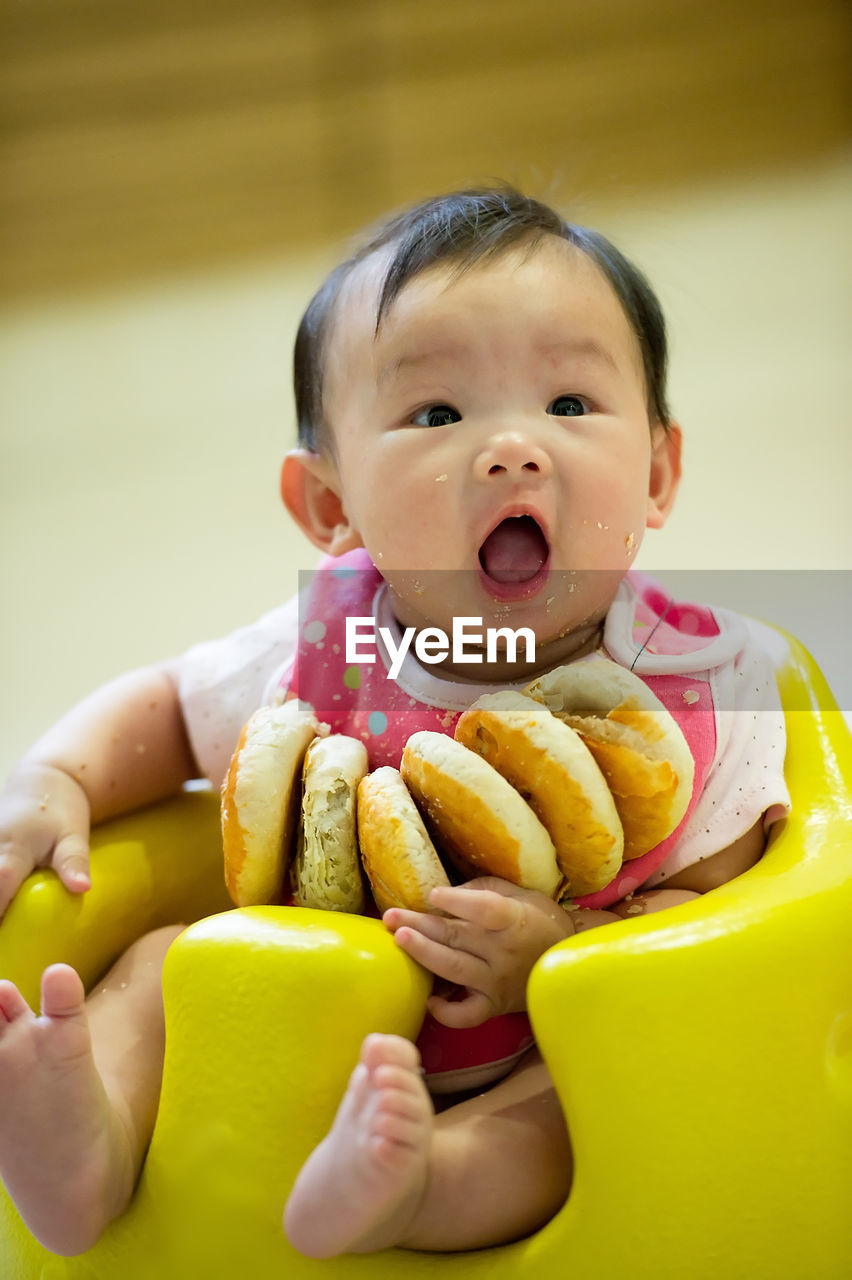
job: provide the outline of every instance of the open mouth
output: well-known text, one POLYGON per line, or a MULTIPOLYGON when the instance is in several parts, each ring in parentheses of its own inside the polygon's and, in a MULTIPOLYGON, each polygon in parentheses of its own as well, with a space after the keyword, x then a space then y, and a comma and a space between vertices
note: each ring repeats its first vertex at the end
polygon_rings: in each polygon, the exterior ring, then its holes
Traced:
POLYGON ((504 587, 519 584, 531 584, 546 566, 549 556, 549 544, 538 522, 530 514, 504 518, 488 535, 479 550, 479 561, 485 575, 491 583, 504 587))

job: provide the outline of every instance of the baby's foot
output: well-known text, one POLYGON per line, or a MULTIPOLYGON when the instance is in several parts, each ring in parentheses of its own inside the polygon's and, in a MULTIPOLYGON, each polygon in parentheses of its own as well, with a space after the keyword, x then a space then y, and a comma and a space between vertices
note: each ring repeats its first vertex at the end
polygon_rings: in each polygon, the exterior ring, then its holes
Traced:
POLYGON ((32 1234, 53 1252, 70 1255, 85 1251, 96 1241, 109 1221, 123 1208, 134 1186, 129 1137, 110 1105, 93 1060, 81 979, 68 965, 52 965, 42 976, 41 1017, 36 1016, 11 981, 0 982, 0 1177, 32 1234))
POLYGON ((433 1108, 419 1069, 419 1056, 413 1044, 399 1037, 375 1034, 367 1038, 330 1132, 309 1158, 299 1174, 285 1210, 284 1227, 289 1240, 296 1249, 310 1257, 325 1258, 346 1252, 368 1252, 399 1243, 405 1238, 425 1191, 431 1141, 433 1108))

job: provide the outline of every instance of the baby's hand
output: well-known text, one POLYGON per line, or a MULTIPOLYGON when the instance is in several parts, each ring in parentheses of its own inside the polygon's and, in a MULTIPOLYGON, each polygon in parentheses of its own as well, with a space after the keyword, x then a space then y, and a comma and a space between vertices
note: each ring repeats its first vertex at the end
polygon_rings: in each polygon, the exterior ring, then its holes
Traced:
POLYGON ((433 994, 427 1006, 437 1021, 454 1028, 476 1026, 498 1014, 526 1009, 526 984, 534 964, 545 951, 574 932, 571 918, 553 901, 539 892, 522 889, 499 878, 481 877, 457 887, 434 888, 429 898, 439 915, 392 908, 383 913, 384 924, 395 934, 397 943, 410 956, 438 976, 466 989, 467 994, 460 1001, 433 994))
POLYGON ((15 769, 0 797, 0 917, 4 912, 22 883, 36 866, 52 866, 66 887, 73 892, 82 892, 90 887, 88 845, 90 818, 89 802, 81 786, 63 771, 53 767, 25 761, 15 769))

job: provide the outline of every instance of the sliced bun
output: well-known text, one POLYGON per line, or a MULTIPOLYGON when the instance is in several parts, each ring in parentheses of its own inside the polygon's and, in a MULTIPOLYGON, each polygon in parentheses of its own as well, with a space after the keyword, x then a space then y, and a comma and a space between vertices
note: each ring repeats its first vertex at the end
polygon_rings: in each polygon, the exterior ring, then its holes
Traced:
POLYGON ((401 774, 435 834, 439 845, 455 858, 462 858, 476 873, 494 875, 554 897, 563 883, 551 838, 528 804, 502 776, 475 752, 444 734, 423 730, 410 736, 402 755, 401 774))
POLYGON ((624 859, 637 858, 658 844, 675 829, 687 810, 692 790, 695 763, 683 733, 667 709, 638 676, 608 659, 598 658, 561 667, 534 680, 525 691, 579 733, 600 767, 613 796, 624 830, 624 859))
POLYGON ((301 769, 305 751, 315 736, 328 734, 328 726, 319 723, 309 705, 291 700, 280 705, 260 707, 244 726, 222 787, 221 814, 226 886, 236 906, 260 905, 279 899, 295 843, 301 796, 301 769))
POLYGON ((363 864, 371 885, 375 901, 381 912, 396 905, 423 912, 430 910, 429 894, 434 887, 450 885, 448 878, 415 804, 398 771, 385 765, 362 779, 358 788, 357 810, 359 839, 363 864))
POLYGON ((456 739, 487 761, 521 794, 544 825, 553 842, 559 867, 567 882, 565 892, 572 897, 597 891, 610 882, 621 866, 624 843, 621 821, 605 778, 580 736, 536 701, 514 690, 483 695, 460 717, 455 730, 456 739))
POLYGON ((343 735, 334 734, 324 738, 317 737, 308 747, 303 764, 302 819, 299 828, 296 852, 290 871, 290 879, 295 905, 360 914, 365 907, 365 897, 356 832, 357 789, 368 768, 367 750, 362 741, 343 735))

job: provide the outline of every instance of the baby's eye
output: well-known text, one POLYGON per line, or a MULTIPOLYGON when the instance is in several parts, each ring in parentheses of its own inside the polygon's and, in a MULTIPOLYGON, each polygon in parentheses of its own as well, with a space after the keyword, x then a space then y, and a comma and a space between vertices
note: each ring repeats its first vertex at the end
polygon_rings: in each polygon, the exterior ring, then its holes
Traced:
POLYGON ((415 413, 411 420, 413 425, 428 427, 439 427, 452 424, 461 420, 461 414, 451 406, 446 404, 435 404, 426 406, 415 413))
POLYGON ((588 411, 586 404, 579 397, 572 395, 562 395, 555 398, 547 408, 547 413, 556 416, 572 417, 585 415, 588 411))

